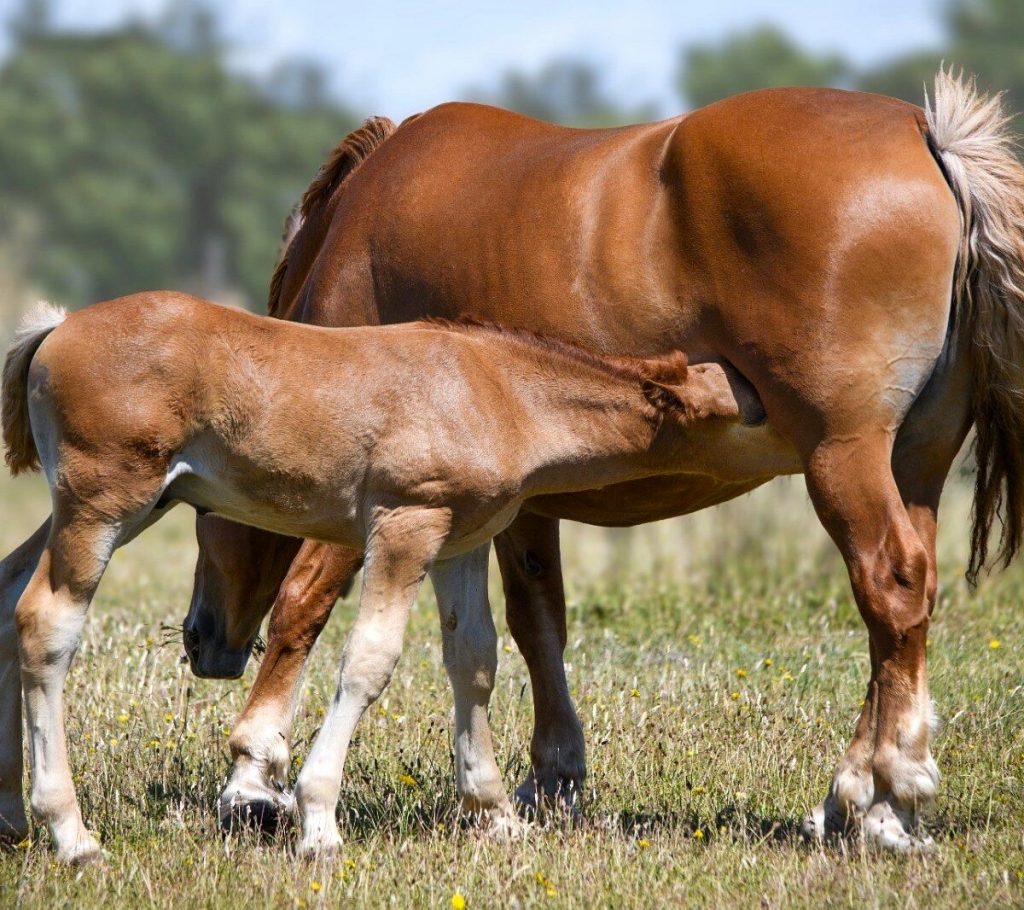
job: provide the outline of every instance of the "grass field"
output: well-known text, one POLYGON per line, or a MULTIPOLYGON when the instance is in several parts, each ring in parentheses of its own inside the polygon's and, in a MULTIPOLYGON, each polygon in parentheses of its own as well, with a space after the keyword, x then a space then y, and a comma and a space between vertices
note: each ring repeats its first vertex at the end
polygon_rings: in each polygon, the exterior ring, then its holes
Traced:
MULTIPOLYGON (((347 847, 334 863, 305 865, 289 858, 287 837, 270 843, 219 837, 214 804, 228 769, 226 739, 254 673, 240 683, 194 681, 174 646, 161 646, 161 622, 180 622, 187 607, 194 556, 190 511, 183 508, 116 556, 102 585, 68 687, 71 757, 87 824, 98 831, 109 855, 104 865, 80 870, 57 868, 41 831, 35 843, 0 857, 0 906, 310 906, 347 904, 452 907, 455 895, 474 907, 527 906, 998 906, 1024 903, 1024 696, 1022 672, 1024 574, 1019 566, 969 595, 961 578, 966 538, 966 496, 956 489, 943 518, 943 592, 932 631, 931 682, 944 725, 934 745, 944 784, 929 824, 938 846, 934 855, 907 858, 804 846, 795 832, 804 811, 821 797, 850 732, 867 677, 866 637, 850 598, 844 571, 805 504, 801 480, 795 478, 709 513, 624 534, 569 527, 566 537, 570 681, 586 733, 590 768, 581 826, 552 823, 511 844, 493 843, 461 828, 455 811, 448 694, 430 591, 425 591, 412 618, 406 651, 392 685, 363 721, 350 756, 339 811, 347 847)), ((524 775, 532 713, 525 667, 505 629, 496 578, 492 588, 502 656, 491 718, 510 789, 524 775)), ((297 722, 296 769, 333 689, 340 643, 352 615, 351 602, 340 605, 314 656, 297 722)), ((39 479, 13 481, 0 479, 0 545, 6 553, 36 526, 48 509, 39 479)))

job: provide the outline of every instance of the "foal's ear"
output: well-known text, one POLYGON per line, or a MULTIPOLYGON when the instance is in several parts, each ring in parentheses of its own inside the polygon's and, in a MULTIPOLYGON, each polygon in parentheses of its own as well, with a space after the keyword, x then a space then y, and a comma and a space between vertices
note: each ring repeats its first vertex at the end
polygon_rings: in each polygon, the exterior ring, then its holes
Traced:
POLYGON ((714 363, 706 363, 689 367, 683 383, 666 383, 650 379, 644 380, 643 391, 646 399, 661 411, 687 421, 709 418, 737 419, 741 417, 741 410, 727 374, 721 365, 714 363))

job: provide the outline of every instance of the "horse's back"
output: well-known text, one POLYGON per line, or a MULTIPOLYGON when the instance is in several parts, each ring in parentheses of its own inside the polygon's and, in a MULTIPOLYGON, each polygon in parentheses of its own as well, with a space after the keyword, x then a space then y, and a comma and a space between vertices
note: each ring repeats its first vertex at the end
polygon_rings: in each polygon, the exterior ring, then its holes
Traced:
POLYGON ((649 125, 592 131, 561 128, 483 106, 456 104, 433 109, 402 126, 356 171, 338 198, 330 229, 303 290, 314 309, 302 318, 336 324, 470 314, 569 337, 603 352, 645 355, 679 347, 695 356, 726 358, 754 383, 772 419, 803 448, 832 421, 875 421, 898 427, 941 351, 948 322, 960 219, 954 199, 929 150, 920 108, 880 96, 823 89, 779 89, 747 93, 678 118, 649 125), (883 404, 854 413, 865 399, 883 404))

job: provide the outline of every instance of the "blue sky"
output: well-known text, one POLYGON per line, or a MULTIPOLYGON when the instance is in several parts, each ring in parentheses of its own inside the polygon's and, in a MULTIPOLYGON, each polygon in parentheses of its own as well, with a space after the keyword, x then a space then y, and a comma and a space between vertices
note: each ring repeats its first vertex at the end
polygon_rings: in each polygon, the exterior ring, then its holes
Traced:
MULTIPOLYGON (((679 2, 656 0, 521 0, 507 3, 391 0, 216 0, 238 67, 261 73, 282 56, 301 55, 328 65, 336 91, 364 111, 372 110, 398 118, 459 95, 467 85, 489 85, 507 67, 534 69, 558 54, 584 57, 598 63, 613 94, 631 102, 655 100, 667 114, 679 106, 670 87, 681 44, 718 39, 730 31, 762 22, 776 23, 812 50, 837 50, 860 64, 881 60, 909 49, 938 43, 941 37, 940 0, 860 0, 856 3, 815 0, 707 0, 679 2)), ((115 24, 129 12, 149 17, 163 9, 166 0, 53 0, 58 24, 92 29, 115 24)), ((0 0, 0 13, 5 21, 21 0, 0 0)))

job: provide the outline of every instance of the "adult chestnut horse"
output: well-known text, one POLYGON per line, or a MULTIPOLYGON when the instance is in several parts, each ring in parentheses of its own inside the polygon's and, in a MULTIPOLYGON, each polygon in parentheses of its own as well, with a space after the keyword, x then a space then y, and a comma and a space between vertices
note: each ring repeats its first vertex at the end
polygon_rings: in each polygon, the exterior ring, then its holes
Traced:
MULTIPOLYGON (((645 356, 679 347, 699 359, 727 359, 756 387, 770 421, 798 453, 818 516, 841 552, 870 637, 871 679, 852 743, 839 763, 828 795, 804 823, 815 837, 855 824, 869 838, 896 849, 915 846, 917 812, 935 795, 939 773, 928 749, 932 714, 925 673, 926 634, 936 594, 935 533, 939 498, 950 466, 973 422, 978 463, 970 577, 986 565, 989 530, 997 519, 1004 529, 998 558, 1008 561, 1020 546, 1024 505, 1024 182, 998 101, 978 96, 973 84, 940 72, 931 110, 876 95, 817 89, 777 89, 741 95, 667 122, 597 131, 566 129, 476 104, 446 104, 393 128, 387 120, 373 120, 339 147, 302 199, 302 222, 272 282, 272 314, 325 325, 355 325, 469 314, 574 340, 601 352, 645 356)), ((565 614, 559 565, 558 518, 622 526, 684 514, 741 494, 769 479, 756 471, 737 482, 674 476, 532 501, 496 544, 506 592, 508 625, 530 668, 536 712, 531 778, 519 797, 575 789, 584 777, 584 742, 564 677, 565 614)), ((359 553, 306 542, 280 589, 270 626, 270 648, 230 746, 237 762, 221 806, 266 809, 287 769, 292 702, 303 660, 336 599, 360 564, 359 553)), ((248 614, 250 630, 268 607, 297 544, 208 518, 198 521, 202 552, 191 622, 211 613, 248 614)))

